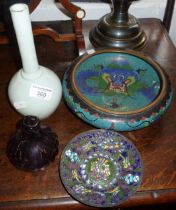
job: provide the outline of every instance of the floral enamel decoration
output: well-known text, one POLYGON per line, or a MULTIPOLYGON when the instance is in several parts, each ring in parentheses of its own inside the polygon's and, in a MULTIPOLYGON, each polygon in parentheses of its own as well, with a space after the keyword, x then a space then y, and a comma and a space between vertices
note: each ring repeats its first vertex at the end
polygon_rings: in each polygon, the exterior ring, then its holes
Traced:
POLYGON ((136 148, 128 139, 114 131, 110 130, 93 130, 86 132, 80 134, 71 140, 69 144, 65 148, 62 154, 60 164, 60 173, 63 184, 67 190, 74 198, 83 203, 89 205, 99 207, 109 207, 117 205, 128 199, 139 187, 142 179, 142 164, 140 155, 136 148))

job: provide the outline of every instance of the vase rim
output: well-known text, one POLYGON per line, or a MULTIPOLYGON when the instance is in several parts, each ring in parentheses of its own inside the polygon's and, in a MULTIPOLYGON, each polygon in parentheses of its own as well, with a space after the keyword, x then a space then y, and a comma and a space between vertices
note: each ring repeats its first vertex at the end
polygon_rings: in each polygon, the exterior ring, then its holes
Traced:
POLYGON ((28 8, 28 6, 26 4, 22 3, 16 3, 11 6, 10 7, 10 11, 13 12, 22 12, 28 8))

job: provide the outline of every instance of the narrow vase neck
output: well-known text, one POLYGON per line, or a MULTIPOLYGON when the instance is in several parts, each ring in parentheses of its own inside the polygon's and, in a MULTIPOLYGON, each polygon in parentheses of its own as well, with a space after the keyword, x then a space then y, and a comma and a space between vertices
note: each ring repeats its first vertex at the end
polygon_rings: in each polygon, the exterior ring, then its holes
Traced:
POLYGON ((36 72, 39 68, 36 52, 36 50, 34 44, 34 40, 33 36, 32 29, 29 12, 28 6, 26 4, 18 3, 20 4, 15 4, 10 7, 11 17, 12 15, 12 20, 14 27, 17 40, 21 57, 22 61, 23 69, 25 72, 30 74, 36 72))
POLYGON ((130 0, 110 0, 112 1, 112 5, 113 9, 112 11, 111 20, 112 18, 114 22, 119 23, 123 23, 128 22, 129 18, 129 16, 128 11, 132 1, 130 0))

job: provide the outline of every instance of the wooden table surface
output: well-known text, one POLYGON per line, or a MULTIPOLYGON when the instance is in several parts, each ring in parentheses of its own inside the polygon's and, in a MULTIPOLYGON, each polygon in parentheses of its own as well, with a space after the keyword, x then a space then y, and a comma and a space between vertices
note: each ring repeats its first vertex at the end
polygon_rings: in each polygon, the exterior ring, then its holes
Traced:
MULTIPOLYGON (((15 52, 9 45, 1 45, 0 48, 0 144, 0 209, 7 209, 11 210, 16 209, 69 209, 95 209, 81 204, 69 196, 62 184, 58 172, 60 155, 64 147, 75 135, 93 128, 79 119, 68 109, 63 100, 54 114, 47 119, 41 122, 48 125, 58 134, 60 145, 60 149, 55 161, 47 167, 45 171, 35 172, 26 172, 18 170, 10 163, 6 155, 6 146, 10 136, 15 130, 16 122, 22 118, 10 105, 7 95, 7 91, 8 83, 13 74, 19 69, 20 63, 20 59, 15 52)), ((144 171, 143 180, 141 185, 136 193, 119 207, 137 206, 142 205, 176 203, 176 105, 175 93, 174 98, 169 109, 159 121, 141 130, 121 133, 133 142, 141 154, 143 163, 144 171)), ((174 87, 176 88, 176 50, 162 26, 159 20, 153 19, 141 19, 141 23, 148 37, 148 41, 145 47, 142 51, 159 63, 169 75, 174 87)), ((37 52, 40 64, 50 68, 54 71, 62 78, 64 72, 69 63, 77 56, 73 43, 57 44, 49 38, 45 37, 35 37, 37 52)), ((95 24, 95 21, 84 22, 84 30, 86 38, 86 43, 87 49, 91 47, 87 37, 89 29, 95 24)), ((61 30, 65 27, 61 25, 61 30)))

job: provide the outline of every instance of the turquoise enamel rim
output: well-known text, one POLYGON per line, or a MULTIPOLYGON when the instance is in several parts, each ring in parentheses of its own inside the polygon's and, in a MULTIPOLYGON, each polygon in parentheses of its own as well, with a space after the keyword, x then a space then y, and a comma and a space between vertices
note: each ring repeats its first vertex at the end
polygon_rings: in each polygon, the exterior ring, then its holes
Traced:
POLYGON ((128 131, 140 129, 148 126, 154 122, 159 120, 160 118, 166 111, 170 105, 173 97, 173 90, 170 81, 168 77, 164 71, 156 62, 142 54, 137 52, 120 50, 115 49, 100 50, 90 55, 86 54, 79 60, 72 64, 71 68, 65 73, 63 80, 63 87, 64 97, 69 108, 80 118, 84 121, 98 128, 111 129, 118 131, 128 131), (139 111, 133 112, 126 112, 122 113, 118 112, 107 112, 92 106, 83 99, 75 90, 75 82, 73 85, 73 76, 75 73, 75 69, 80 65, 81 61, 85 61, 88 56, 88 58, 101 53, 106 53, 111 52, 121 53, 125 53, 136 56, 141 58, 152 66, 162 77, 162 86, 164 80, 164 86, 161 87, 162 91, 160 91, 159 97, 150 104, 145 108, 139 111))

